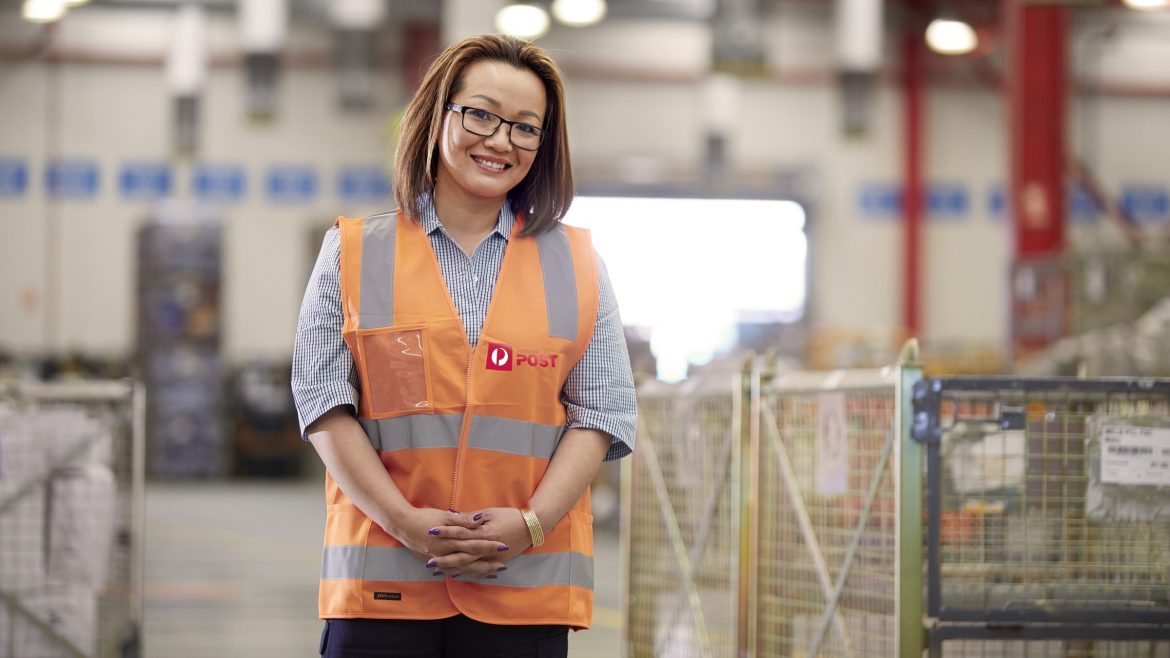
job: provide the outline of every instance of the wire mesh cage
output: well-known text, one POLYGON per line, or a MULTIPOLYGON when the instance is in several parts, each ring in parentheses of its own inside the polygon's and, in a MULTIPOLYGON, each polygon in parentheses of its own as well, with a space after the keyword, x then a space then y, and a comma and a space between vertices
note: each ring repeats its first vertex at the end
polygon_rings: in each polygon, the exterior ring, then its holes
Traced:
POLYGON ((1000 624, 1034 633, 1027 642, 980 627, 951 626, 941 656, 1028 655, 1147 657, 1164 655, 1170 645, 1170 382, 1147 380, 951 378, 923 382, 923 406, 936 439, 929 444, 929 611, 942 622, 1000 624))
POLYGON ((673 385, 652 382, 640 388, 639 430, 637 449, 631 459, 628 497, 626 643, 630 657, 710 658, 736 655, 738 592, 739 473, 736 425, 738 376, 729 376, 673 385))
POLYGON ((1142 640, 1127 640, 1045 639, 1029 640, 957 639, 944 643, 942 654, 943 658, 1170 658, 1170 641, 1142 640))
POLYGON ((896 656, 896 561, 897 507, 894 478, 895 410, 896 400, 894 370, 839 372, 807 382, 784 377, 764 387, 761 399, 759 563, 759 597, 756 628, 756 656, 896 656))
POLYGON ((0 658, 123 657, 139 655, 139 630, 141 626, 141 530, 143 493, 142 388, 128 382, 80 382, 64 384, 0 384, 0 658))
POLYGON ((759 367, 719 380, 706 376, 673 385, 652 382, 639 388, 639 439, 627 473, 627 647, 629 656, 804 656, 820 658, 867 656, 919 656, 923 649, 920 605, 902 605, 898 599, 910 590, 921 599, 921 461, 903 459, 900 405, 905 405, 903 368, 766 375, 759 367), (909 463, 910 496, 899 497, 900 469, 909 463), (905 532, 914 538, 907 551, 905 532))

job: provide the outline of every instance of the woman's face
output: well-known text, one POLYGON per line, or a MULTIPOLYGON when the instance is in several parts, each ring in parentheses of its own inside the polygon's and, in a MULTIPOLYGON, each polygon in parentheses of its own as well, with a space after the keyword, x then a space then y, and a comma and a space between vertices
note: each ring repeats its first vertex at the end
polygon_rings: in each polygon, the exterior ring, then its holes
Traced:
MULTIPOLYGON (((449 110, 445 113, 439 142, 440 161, 437 173, 436 195, 470 196, 480 200, 493 199, 502 203, 508 192, 525 178, 536 156, 536 152, 517 148, 510 141, 511 126, 502 123, 492 136, 484 137, 464 129, 461 113, 449 110)), ((450 102, 496 114, 504 119, 542 127, 545 119, 546 97, 542 82, 533 72, 496 61, 479 61, 464 69, 461 90, 451 98, 450 102)))

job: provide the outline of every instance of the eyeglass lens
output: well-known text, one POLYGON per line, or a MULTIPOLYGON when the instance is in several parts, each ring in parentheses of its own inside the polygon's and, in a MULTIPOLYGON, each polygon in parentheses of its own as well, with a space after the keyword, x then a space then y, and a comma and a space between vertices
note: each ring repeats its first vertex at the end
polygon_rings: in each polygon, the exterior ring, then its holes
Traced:
MULTIPOLYGON (((464 128, 482 136, 491 136, 503 123, 501 118, 489 112, 472 108, 465 108, 462 114, 464 128)), ((541 139, 540 129, 523 123, 515 123, 510 126, 510 140, 517 147, 534 150, 540 145, 541 139)))

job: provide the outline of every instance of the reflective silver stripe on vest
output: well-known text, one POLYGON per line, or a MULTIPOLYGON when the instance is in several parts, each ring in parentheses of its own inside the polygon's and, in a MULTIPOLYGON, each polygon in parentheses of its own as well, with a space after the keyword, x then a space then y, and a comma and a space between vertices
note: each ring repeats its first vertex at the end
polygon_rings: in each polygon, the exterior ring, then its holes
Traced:
POLYGON ((578 307, 577 290, 572 256, 565 228, 559 224, 556 228, 542 232, 536 236, 544 282, 549 329, 549 336, 563 338, 573 341, 577 339, 578 307))
POLYGON ((374 449, 383 452, 407 449, 444 448, 458 448, 459 436, 463 418, 463 414, 416 414, 380 420, 359 419, 374 449))
MULTIPOLYGON (((347 546, 330 546, 324 548, 322 564, 322 580, 360 580, 406 582, 443 582, 406 548, 347 546)), ((561 552, 541 554, 523 554, 509 561, 507 571, 499 573, 496 579, 459 577, 468 581, 487 585, 529 588, 548 586, 574 586, 593 589, 593 557, 577 552, 561 552)))
POLYGON ((391 326, 393 322, 393 294, 395 247, 396 243, 397 213, 385 213, 365 218, 362 223, 363 229, 361 264, 360 308, 359 327, 365 329, 391 326))
POLYGON ((564 430, 563 426, 554 426, 489 416, 472 416, 467 446, 475 448, 544 459, 551 459, 564 430))
POLYGON ((348 546, 326 546, 323 551, 321 580, 370 580, 404 582, 418 582, 439 581, 433 574, 433 569, 427 569, 424 562, 415 557, 407 548, 348 546))
POLYGON ((485 585, 529 588, 554 585, 559 586, 576 586, 592 590, 594 581, 594 567, 593 558, 584 554, 575 552, 540 554, 523 554, 507 562, 508 570, 497 574, 497 578, 491 579, 460 576, 460 579, 485 585))

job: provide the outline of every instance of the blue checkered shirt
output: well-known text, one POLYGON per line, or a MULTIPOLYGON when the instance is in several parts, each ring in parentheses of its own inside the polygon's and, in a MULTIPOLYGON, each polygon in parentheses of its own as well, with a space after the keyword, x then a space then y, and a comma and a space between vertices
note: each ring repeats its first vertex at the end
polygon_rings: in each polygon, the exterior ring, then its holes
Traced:
MULTIPOLYGON (((356 410, 359 397, 356 367, 342 336, 343 317, 340 289, 340 231, 334 226, 326 234, 302 302, 295 340, 291 383, 303 438, 307 426, 334 407, 346 405, 356 410)), ((632 452, 635 440, 636 406, 632 373, 616 301, 604 264, 599 258, 600 293, 599 310, 593 336, 581 360, 568 375, 561 398, 566 408, 568 428, 588 428, 603 431, 613 438, 605 461, 618 459, 632 452)), ((419 202, 419 219, 428 236, 472 346, 478 341, 515 219, 508 203, 502 207, 495 231, 483 239, 469 259, 442 225, 429 198, 419 202)))

